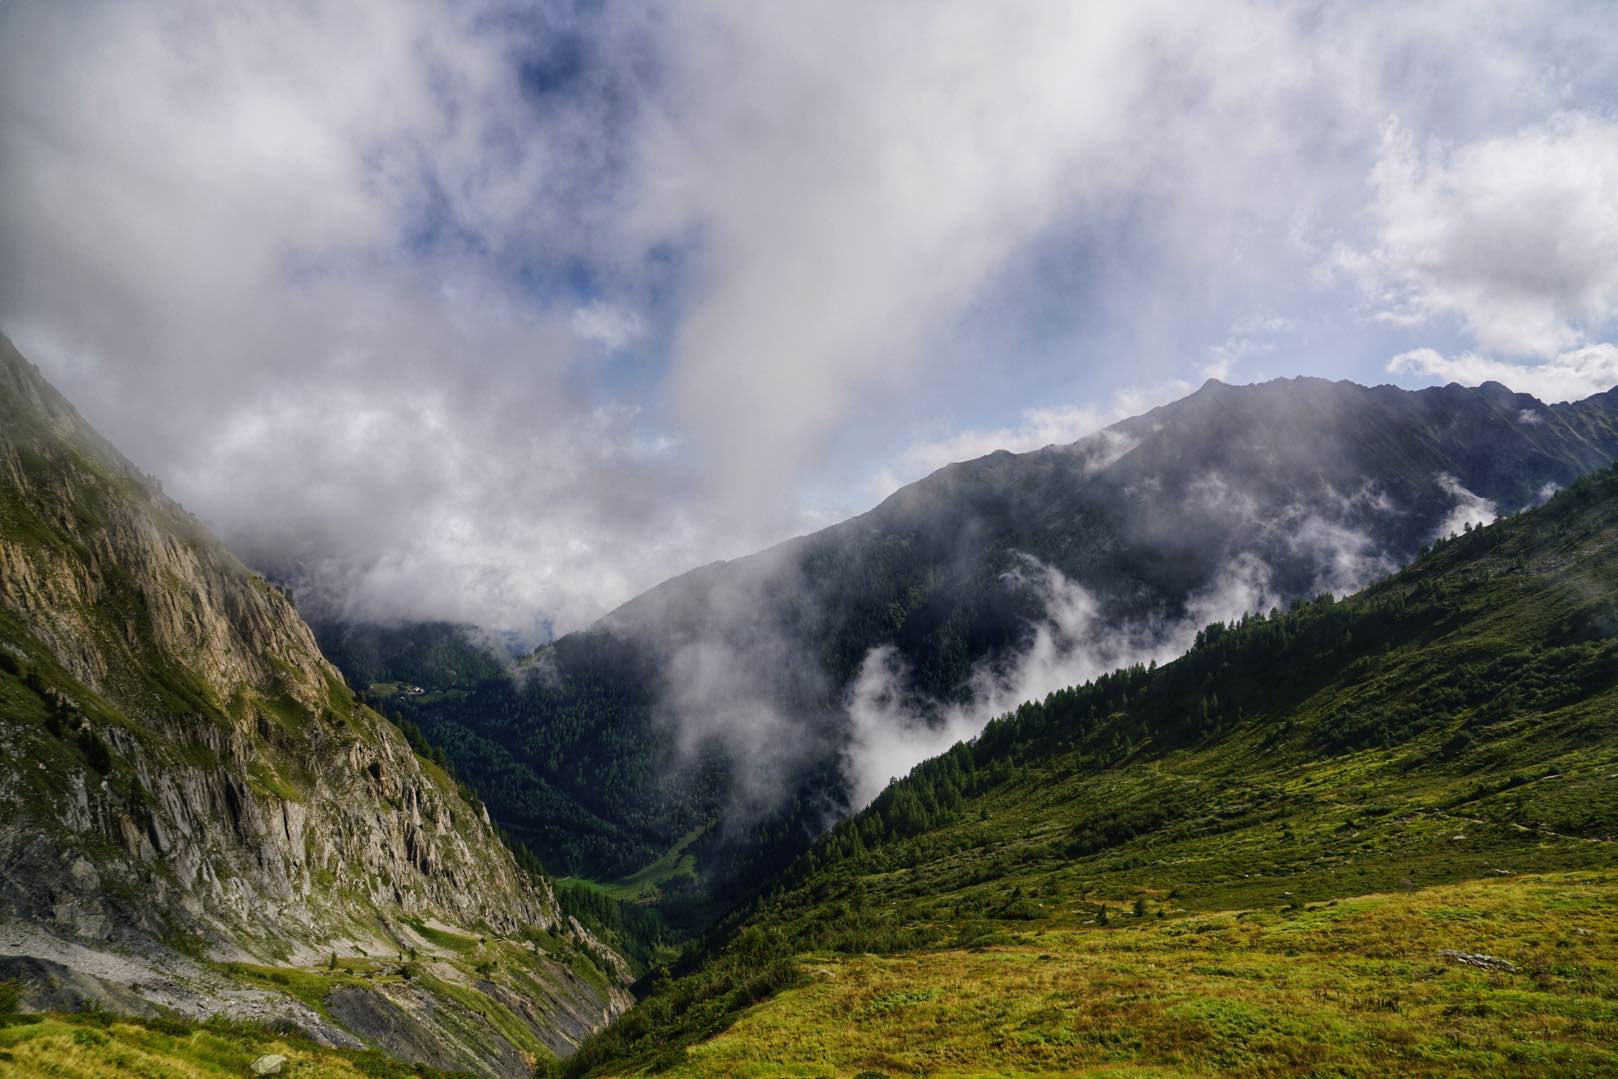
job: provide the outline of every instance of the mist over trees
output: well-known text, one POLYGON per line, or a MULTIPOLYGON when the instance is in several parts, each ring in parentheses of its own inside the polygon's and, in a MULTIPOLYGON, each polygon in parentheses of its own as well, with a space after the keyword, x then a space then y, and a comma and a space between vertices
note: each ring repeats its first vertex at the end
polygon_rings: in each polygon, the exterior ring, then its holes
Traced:
MULTIPOLYGON (((516 677, 459 677, 447 691, 403 703, 412 718, 483 794, 496 817, 555 870, 610 880, 651 862, 692 829, 707 828, 690 849, 705 869, 703 885, 732 899, 920 760, 980 731, 990 719, 1069 684, 1170 659, 1194 645, 1202 628, 1321 595, 1345 595, 1408 561, 1437 536, 1529 505, 1618 455, 1618 403, 1610 395, 1549 407, 1495 385, 1414 392, 1300 378, 1240 388, 1211 382, 1197 393, 1074 444, 954 464, 896 493, 868 514, 744 559, 705 567, 668 582, 518 663, 516 677)), ((1210 730, 1229 719, 1234 702, 1212 692, 1191 711, 1210 730)))

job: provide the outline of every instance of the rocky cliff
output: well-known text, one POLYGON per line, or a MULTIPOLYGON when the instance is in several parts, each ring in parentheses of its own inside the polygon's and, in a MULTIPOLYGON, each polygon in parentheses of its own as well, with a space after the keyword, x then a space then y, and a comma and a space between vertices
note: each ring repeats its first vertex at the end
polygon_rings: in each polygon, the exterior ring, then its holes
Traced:
POLYGON ((548 884, 518 868, 475 800, 439 769, 416 756, 396 728, 359 702, 322 655, 287 595, 243 565, 107 442, 0 337, 0 741, 0 952, 47 997, 76 978, 102 987, 101 1001, 127 1007, 129 995, 195 1015, 220 1010, 288 1020, 334 1044, 365 1042, 425 1063, 504 1074, 525 1074, 545 1052, 563 1053, 626 1004, 616 958, 562 918, 548 884))

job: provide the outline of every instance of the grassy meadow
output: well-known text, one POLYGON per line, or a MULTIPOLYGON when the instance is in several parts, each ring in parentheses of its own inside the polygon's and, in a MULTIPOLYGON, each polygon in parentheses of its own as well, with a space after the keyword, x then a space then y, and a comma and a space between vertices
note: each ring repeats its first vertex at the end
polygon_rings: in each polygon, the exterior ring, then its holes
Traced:
POLYGON ((1130 1075, 1232 1072, 1254 1075, 1512 1073, 1610 1074, 1618 1069, 1618 943, 1612 911, 1618 908, 1618 873, 1607 871, 1489 879, 1289 908, 1185 914, 1153 901, 1140 917, 1120 904, 1103 927, 1062 917, 1032 923, 989 944, 886 955, 806 954, 802 982, 742 1015, 727 1031, 692 1047, 670 1075, 911 1076, 1130 1075), (1482 969, 1442 954, 1451 950, 1503 959, 1511 968, 1482 969))

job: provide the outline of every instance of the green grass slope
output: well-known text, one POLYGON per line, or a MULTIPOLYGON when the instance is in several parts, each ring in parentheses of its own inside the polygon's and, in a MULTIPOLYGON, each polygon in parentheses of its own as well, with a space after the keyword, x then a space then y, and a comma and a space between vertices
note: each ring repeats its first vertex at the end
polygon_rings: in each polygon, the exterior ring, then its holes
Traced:
POLYGON ((217 1019, 200 1024, 171 1018, 149 1019, 117 1017, 99 1013, 47 1014, 0 1013, 0 1076, 55 1076, 61 1079, 121 1079, 128 1076, 161 1076, 167 1079, 205 1079, 249 1075, 254 1062, 273 1055, 284 1058, 279 1075, 337 1079, 398 1079, 452 1075, 424 1066, 404 1065, 376 1051, 335 1049, 316 1044, 293 1033, 217 1019))
POLYGON ((678 878, 692 876, 695 871, 695 858, 687 852, 687 848, 704 833, 705 828, 698 828, 689 832, 658 859, 627 876, 615 881, 598 882, 583 878, 561 878, 559 885, 578 885, 591 888, 618 900, 637 901, 656 897, 658 887, 678 878))
POLYGON ((571 1074, 896 1075, 1543 1072, 1593 1074, 1618 1070, 1618 523, 1618 472, 1584 479, 1543 508, 1445 542, 1393 578, 1343 602, 1322 599, 1205 631, 1191 654, 1161 669, 1129 669, 1027 705, 888 788, 864 813, 832 829, 762 901, 730 920, 686 966, 658 978, 649 997, 570 1061, 571 1074))

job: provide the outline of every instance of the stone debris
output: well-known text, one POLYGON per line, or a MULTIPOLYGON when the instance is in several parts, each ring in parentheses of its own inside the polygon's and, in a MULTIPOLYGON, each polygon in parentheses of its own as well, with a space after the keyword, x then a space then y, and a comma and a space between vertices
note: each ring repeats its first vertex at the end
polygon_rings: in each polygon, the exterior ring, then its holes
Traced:
POLYGON ((287 1058, 279 1054, 266 1054, 255 1059, 250 1066, 251 1073, 256 1076, 272 1076, 281 1074, 287 1062, 287 1058))
POLYGON ((1506 972, 1514 972, 1518 969, 1515 964, 1505 959, 1481 953, 1470 953, 1454 950, 1440 950, 1438 955, 1456 962, 1484 969, 1506 972))

